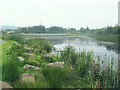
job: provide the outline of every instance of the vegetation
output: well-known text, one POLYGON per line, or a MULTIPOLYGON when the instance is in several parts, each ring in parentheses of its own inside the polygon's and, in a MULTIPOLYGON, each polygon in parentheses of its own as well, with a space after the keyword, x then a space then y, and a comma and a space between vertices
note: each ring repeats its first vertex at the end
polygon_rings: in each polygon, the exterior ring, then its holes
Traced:
MULTIPOLYGON (((46 64, 50 62, 46 61, 44 61, 44 59, 42 57, 43 52, 35 53, 36 57, 34 61, 31 61, 27 60, 24 62, 23 63, 18 61, 17 57, 21 55, 22 57, 22 53, 27 52, 21 49, 23 49, 24 48, 20 48, 21 44, 20 43, 18 44, 13 44, 9 51, 8 56, 10 58, 6 58, 6 62, 4 63, 3 64, 3 80, 8 82, 12 84, 15 88, 44 88, 42 87, 51 88, 71 88, 69 87, 76 88, 113 88, 118 87, 118 71, 114 71, 113 68, 113 62, 112 62, 103 70, 101 70, 99 58, 98 61, 96 63, 94 62, 92 52, 89 52, 87 53, 84 51, 80 53, 76 53, 74 48, 70 46, 66 47, 59 57, 55 56, 51 58, 53 58, 53 62, 60 61, 66 62, 64 68, 51 67, 46 66, 46 64), (29 82, 25 82, 19 79, 21 73, 22 74, 25 73, 34 74, 36 78, 36 79, 35 83, 29 82), (25 64, 29 64, 31 65, 38 66, 40 69, 40 71, 28 70, 24 70, 23 67, 25 64), (9 71, 12 69, 12 72, 9 71), (56 61, 54 60, 55 58, 56 60, 56 61), (40 55, 42 56, 37 56, 40 55), (43 64, 44 62, 44 66, 43 64)), ((37 42, 39 41, 35 40, 28 40, 29 42, 25 42, 25 45, 34 47, 35 49, 38 43, 37 42), (34 42, 35 44, 30 44, 34 42)), ((41 45, 44 45, 42 42, 41 45)), ((44 48, 40 49, 43 50, 44 50, 44 48)))
POLYGON ((2 69, 2 64, 6 62, 5 61, 8 57, 7 53, 11 47, 11 46, 13 42, 14 41, 7 40, 6 42, 8 43, 0 44, 0 51, 3 51, 1 52, 0 52, 1 56, 0 54, 0 71, 1 69, 0 74, 0 80, 2 80, 1 76, 2 78, 2 73, 3 69, 2 71, 3 67, 2 69))
MULTIPOLYGON (((91 37, 102 41, 106 41, 111 42, 118 43, 118 39, 120 35, 120 26, 117 25, 113 27, 112 26, 108 26, 103 28, 97 29, 90 29, 88 26, 85 28, 82 27, 78 30, 74 28, 64 28, 56 26, 54 26, 47 28, 45 26, 41 25, 37 26, 27 27, 20 27, 13 31, 15 31, 15 34, 26 33, 63 33, 76 36, 83 35, 87 35, 91 37)), ((4 32, 6 31, 2 31, 3 34, 7 32, 8 31, 4 32)), ((10 37, 13 38, 15 37, 10 37)))
POLYGON ((82 51, 84 52, 77 53, 73 47, 69 46, 65 48, 63 52, 61 52, 59 57, 54 55, 50 57, 50 53, 52 50, 52 46, 47 40, 43 39, 26 39, 20 36, 18 36, 19 34, 18 33, 46 33, 44 32, 50 33, 50 32, 54 33, 73 32, 80 32, 85 34, 89 34, 92 38, 95 34, 94 38, 100 39, 104 39, 104 41, 107 41, 118 42, 118 40, 114 40, 111 37, 113 34, 116 39, 118 34, 116 28, 117 26, 113 27, 109 27, 103 30, 104 29, 93 31, 95 30, 90 30, 88 26, 86 29, 81 28, 82 31, 76 31, 76 29, 72 28, 67 31, 64 31, 63 28, 59 27, 51 27, 46 29, 44 26, 32 26, 34 27, 23 28, 19 28, 16 31, 17 34, 5 34, 1 37, 7 42, 3 45, 2 52, 2 56, 3 80, 9 83, 15 88, 120 88, 119 84, 119 78, 118 78, 120 71, 118 70, 114 70, 113 68, 113 64, 112 60, 108 62, 108 66, 107 64, 104 69, 101 67, 104 63, 99 58, 95 61, 93 58, 93 56, 92 52, 88 52, 82 51), (36 76, 35 77, 35 82, 26 82, 22 80, 21 79, 20 75, 26 73, 36 76), (64 62, 64 68, 48 66, 49 63, 53 63, 55 62, 64 62), (38 67, 39 69, 40 70, 28 69, 22 68, 27 64, 31 65, 34 67, 38 67), (18 58, 19 56, 24 58, 24 60, 22 63, 18 58), (110 38, 108 39, 107 39, 103 37, 108 37, 110 38), (100 38, 96 36, 96 35, 100 36, 100 38), (102 37, 104 35, 106 36, 102 37))
POLYGON ((62 87, 64 83, 65 77, 67 74, 67 70, 64 68, 60 69, 62 68, 48 67, 43 67, 42 71, 44 76, 45 76, 45 78, 50 88, 62 88, 62 87))
POLYGON ((17 60, 15 56, 11 55, 11 57, 10 55, 4 64, 3 65, 3 69, 2 67, 3 71, 2 73, 3 77, 2 79, 5 81, 9 82, 9 83, 13 82, 14 83, 18 78, 19 80, 19 72, 18 67, 17 60), (11 72, 11 70, 12 70, 12 71, 11 72))
POLYGON ((93 35, 95 36, 90 35, 90 37, 94 38, 101 41, 111 42, 116 43, 118 44, 118 40, 120 37, 120 36, 116 35, 93 35))
POLYGON ((51 28, 46 28, 45 26, 41 25, 38 26, 26 27, 19 28, 21 27, 19 27, 16 31, 15 29, 15 33, 19 34, 20 33, 65 33, 66 31, 66 29, 61 27, 55 26, 49 27, 51 28))

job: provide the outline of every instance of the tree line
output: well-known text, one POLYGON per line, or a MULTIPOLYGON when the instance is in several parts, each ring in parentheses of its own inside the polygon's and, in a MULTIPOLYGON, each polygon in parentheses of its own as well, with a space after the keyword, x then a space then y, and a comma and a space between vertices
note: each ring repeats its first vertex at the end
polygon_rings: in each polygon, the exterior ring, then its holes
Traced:
MULTIPOLYGON (((77 30, 76 28, 65 28, 57 26, 52 26, 48 28, 47 28, 43 25, 39 25, 37 26, 22 27, 19 27, 13 31, 16 31, 14 32, 18 34, 21 33, 74 33, 89 34, 112 34, 116 35, 120 34, 120 26, 117 25, 112 27, 113 26, 108 26, 103 28, 97 29, 91 29, 87 26, 86 28, 81 27, 81 28, 77 30)), ((5 32, 4 30, 3 33, 5 32)), ((8 31, 7 29, 6 31, 8 31)))

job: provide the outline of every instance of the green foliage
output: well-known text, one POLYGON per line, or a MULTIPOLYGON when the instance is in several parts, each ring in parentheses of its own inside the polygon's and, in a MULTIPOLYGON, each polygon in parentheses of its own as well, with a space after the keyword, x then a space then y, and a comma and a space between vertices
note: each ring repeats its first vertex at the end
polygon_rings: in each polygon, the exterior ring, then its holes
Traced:
POLYGON ((88 52, 90 53, 85 53, 84 51, 79 54, 79 58, 77 60, 76 66, 75 66, 77 74, 78 74, 78 76, 84 77, 86 74, 87 76, 90 70, 91 65, 93 61, 93 58, 92 53, 88 52))
POLYGON ((40 25, 38 26, 26 27, 22 27, 17 29, 16 31, 15 29, 15 33, 45 33, 46 32, 46 28, 44 26, 40 25))
POLYGON ((65 33, 66 31, 66 29, 61 27, 55 26, 49 27, 51 28, 46 28, 45 26, 39 25, 39 26, 25 27, 17 28, 19 29, 15 30, 15 33, 18 33, 16 34, 21 33, 65 33))
POLYGON ((11 83, 15 82, 19 77, 19 73, 18 68, 17 58, 13 55, 11 55, 11 57, 10 55, 6 61, 7 62, 3 64, 3 80, 6 81, 10 82, 11 83))
POLYGON ((30 82, 17 81, 14 85, 14 88, 22 88, 20 89, 27 88, 48 88, 46 82, 38 81, 34 82, 36 83, 30 82))
POLYGON ((67 73, 65 69, 53 67, 44 67, 42 70, 43 73, 47 81, 50 88, 61 88, 64 83, 65 77, 67 73))
POLYGON ((85 30, 82 26, 80 30, 80 31, 82 34, 86 34, 99 35, 120 35, 120 26, 117 26, 117 25, 113 27, 109 26, 99 29, 89 29, 88 26, 85 30))
POLYGON ((47 29, 47 33, 65 33, 66 31, 67 30, 61 27, 53 26, 47 29))
POLYGON ((36 54, 42 53, 42 51, 46 51, 47 53, 50 52, 52 47, 47 40, 41 39, 29 39, 25 42, 29 45, 27 46, 33 47, 36 54))
POLYGON ((23 54, 24 52, 25 54, 25 48, 24 50, 23 45, 14 43, 13 44, 11 48, 8 53, 9 54, 15 54, 17 56, 22 56, 23 54))
POLYGON ((40 63, 38 61, 34 60, 28 60, 27 59, 26 64, 29 64, 35 66, 40 66, 40 63))
POLYGON ((116 35, 93 35, 95 36, 90 35, 90 37, 97 39, 97 40, 110 42, 118 43, 118 39, 120 36, 116 35))
POLYGON ((42 75, 41 71, 37 72, 34 73, 36 80, 35 82, 26 82, 19 80, 14 84, 14 88, 48 88, 48 86, 43 74, 42 75))
POLYGON ((8 34, 3 34, 2 37, 2 39, 6 40, 10 40, 17 41, 17 43, 22 44, 24 44, 25 40, 24 38, 19 35, 16 35, 12 34, 14 35, 8 34))
POLYGON ((71 64, 73 67, 76 63, 76 61, 78 57, 76 56, 79 56, 75 53, 75 49, 73 47, 69 46, 65 48, 64 52, 61 53, 61 59, 67 64, 71 64))
POLYGON ((86 29, 82 27, 80 28, 80 32, 83 34, 88 34, 90 31, 89 27, 87 25, 86 29))
MULTIPOLYGON (((42 55, 43 55, 51 51, 51 47, 52 48, 48 41, 47 41, 43 39, 29 39, 24 40, 25 42, 22 41, 22 39, 14 37, 11 37, 10 39, 20 43, 15 43, 12 46, 9 52, 6 49, 5 51, 9 53, 3 57, 7 56, 9 57, 4 58, 3 71, 3 80, 9 82, 13 84, 14 82, 14 87, 19 88, 42 88, 46 87, 53 88, 92 88, 98 88, 98 81, 100 81, 100 87, 103 88, 114 88, 119 87, 118 82, 119 81, 118 77, 119 71, 114 71, 113 68, 113 62, 112 62, 103 70, 101 70, 101 65, 99 57, 97 62, 94 62, 92 52, 88 52, 88 53, 84 51, 79 53, 75 52, 75 50, 73 47, 69 46, 64 49, 64 52, 62 52, 60 57, 54 56, 52 56, 52 62, 63 61, 65 62, 65 66, 64 68, 48 67, 46 65, 48 62, 44 60, 43 61, 42 55), (24 58, 23 53, 25 53, 26 52, 23 47, 24 45, 25 44, 29 47, 34 48, 33 53, 37 54, 35 56, 35 60, 31 61, 29 60, 25 60, 25 62, 19 62, 17 57, 19 56, 23 56, 24 58), (18 80, 20 72, 21 73, 26 73, 35 74, 36 80, 36 82, 35 83, 31 83, 25 82, 18 80), (40 70, 42 67, 42 72, 38 71, 30 70, 25 70, 22 68, 26 63, 29 64, 40 67, 40 70)), ((3 51, 5 49, 4 45, 3 47, 3 51)))

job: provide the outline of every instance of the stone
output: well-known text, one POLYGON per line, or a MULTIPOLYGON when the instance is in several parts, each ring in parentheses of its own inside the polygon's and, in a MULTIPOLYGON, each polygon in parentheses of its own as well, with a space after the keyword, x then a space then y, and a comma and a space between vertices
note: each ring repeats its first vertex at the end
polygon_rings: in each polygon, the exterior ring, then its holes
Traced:
POLYGON ((13 88, 11 85, 6 82, 2 81, 0 81, 0 89, 5 89, 9 90, 13 88))
POLYGON ((34 70, 39 70, 39 67, 34 66, 26 64, 23 68, 25 69, 34 70))
POLYGON ((30 53, 34 51, 34 48, 31 48, 26 46, 23 48, 27 51, 26 52, 30 53))
POLYGON ((48 63, 47 66, 51 66, 56 67, 64 68, 64 62, 55 62, 53 63, 48 63))
POLYGON ((25 82, 35 82, 35 76, 27 73, 26 74, 22 74, 21 76, 21 80, 25 82))
POLYGON ((35 54, 33 53, 23 53, 23 54, 26 58, 27 56, 29 60, 34 60, 35 58, 35 54))
POLYGON ((24 58, 20 56, 18 58, 20 62, 24 62, 24 58))
POLYGON ((41 57, 43 57, 43 59, 52 59, 52 55, 50 54, 45 54, 41 57))

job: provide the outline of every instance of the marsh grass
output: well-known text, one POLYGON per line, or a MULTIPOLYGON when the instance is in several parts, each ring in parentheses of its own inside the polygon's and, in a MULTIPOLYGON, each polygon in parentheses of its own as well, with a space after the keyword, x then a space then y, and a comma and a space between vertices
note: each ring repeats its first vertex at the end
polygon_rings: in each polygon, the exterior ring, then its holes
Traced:
POLYGON ((14 83, 19 77, 19 73, 20 75, 18 68, 18 64, 15 60, 17 59, 15 57, 9 56, 5 63, 3 65, 3 72, 2 73, 3 77, 2 75, 3 79, 2 77, 3 81, 6 81, 10 83, 14 83))
POLYGON ((14 88, 48 88, 48 85, 45 79, 43 73, 42 75, 41 71, 37 72, 34 72, 34 73, 36 80, 35 82, 25 82, 21 80, 19 80, 14 84, 14 88))
MULTIPOLYGON (((78 53, 76 53, 73 47, 69 46, 67 47, 66 47, 64 52, 62 53, 61 58, 64 62, 65 60, 66 65, 71 66, 75 70, 70 72, 73 72, 75 76, 73 76, 70 78, 74 77, 75 83, 74 82, 74 87, 84 88, 88 87, 86 88, 113 88, 118 87, 118 75, 117 71, 116 71, 112 68, 115 66, 113 66, 114 64, 112 60, 108 62, 108 65, 106 65, 105 69, 102 70, 101 67, 102 69, 101 65, 102 66, 100 62, 101 62, 101 60, 98 56, 98 59, 96 63, 93 58, 93 53, 91 52, 85 52, 85 51, 78 53)), ((102 64, 104 64, 103 62, 102 64)))
POLYGON ((44 75, 47 82, 50 88, 62 88, 62 87, 64 83, 65 77, 67 73, 67 71, 66 70, 62 68, 56 68, 58 67, 54 68, 56 67, 45 67, 42 69, 43 75, 44 75))
POLYGON ((118 41, 118 40, 120 37, 120 35, 90 35, 90 37, 94 38, 101 41, 112 42, 119 44, 118 41))
MULTIPOLYGON (((119 77, 118 79, 119 74, 119 70, 115 71, 114 69, 113 71, 113 62, 109 62, 105 69, 101 70, 100 63, 100 57, 97 62, 94 61, 92 52, 85 52, 85 51, 77 53, 73 47, 69 46, 64 49, 64 53, 63 51, 60 55, 60 57, 51 57, 53 58, 53 62, 59 61, 63 61, 66 63, 65 64, 64 68, 48 67, 45 65, 49 62, 44 61, 41 54, 44 53, 41 51, 45 50, 47 54, 48 53, 51 51, 51 46, 48 42, 41 39, 30 39, 24 42, 23 41, 19 42, 20 46, 13 45, 12 46, 13 42, 18 42, 17 39, 14 41, 9 41, 3 45, 3 49, 2 47, 3 52, 2 59, 4 60, 3 67, 3 80, 9 82, 10 84, 11 82, 15 89, 16 88, 60 88, 118 88, 119 86, 118 81, 119 83, 119 77), (33 52, 36 54, 35 61, 36 62, 26 62, 22 63, 18 61, 17 57, 26 51, 23 50, 23 45, 22 43, 26 44, 30 47, 36 48, 34 49, 37 50, 33 52), (19 79, 19 74, 21 74, 24 73, 34 74, 36 78, 36 82, 32 83, 24 82, 20 80, 19 79), (32 64, 40 67, 42 69, 39 71, 35 71, 37 72, 30 70, 32 71, 22 69, 23 67, 26 63, 32 64), (46 43, 47 45, 47 46, 45 45, 46 43)), ((20 39, 19 37, 18 40, 20 39)))

